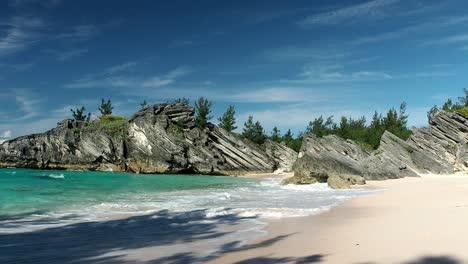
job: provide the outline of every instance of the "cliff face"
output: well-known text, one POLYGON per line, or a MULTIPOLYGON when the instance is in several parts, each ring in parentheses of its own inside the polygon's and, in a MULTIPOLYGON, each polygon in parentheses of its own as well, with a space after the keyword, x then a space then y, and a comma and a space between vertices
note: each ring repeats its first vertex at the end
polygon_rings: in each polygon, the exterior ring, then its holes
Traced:
MULTIPOLYGON (((112 133, 94 126, 89 126, 82 122, 75 122, 68 120, 63 121, 55 128, 45 133, 22 137, 6 142, 0 146, 0 166, 9 166, 48 169, 112 170, 117 171, 126 171, 138 173, 192 173, 215 174, 238 174, 258 172, 273 172, 278 166, 279 162, 270 156, 264 149, 243 140, 237 136, 211 124, 202 129, 195 126, 194 117, 194 109, 186 104, 176 103, 156 105, 137 112, 125 125, 124 132, 112 133)), ((283 151, 289 157, 291 153, 289 149, 285 147, 278 150, 278 155, 282 156, 283 151)))
POLYGON ((297 175, 314 177, 318 174, 322 178, 334 175, 345 175, 361 176, 367 179, 377 180, 416 176, 421 173, 449 174, 459 170, 466 170, 468 166, 468 119, 457 113, 449 113, 441 111, 432 121, 428 128, 414 129, 411 137, 405 142, 389 132, 383 134, 379 148, 372 152, 364 150, 354 142, 342 139, 336 136, 327 136, 320 138, 310 135, 305 136, 302 148, 299 154, 298 159, 294 165, 294 170, 297 175))

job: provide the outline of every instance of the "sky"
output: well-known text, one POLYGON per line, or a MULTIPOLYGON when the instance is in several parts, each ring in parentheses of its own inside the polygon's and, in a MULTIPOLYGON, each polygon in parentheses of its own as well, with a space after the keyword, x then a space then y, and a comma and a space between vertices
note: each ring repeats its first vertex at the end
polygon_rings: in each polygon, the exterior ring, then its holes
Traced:
POLYGON ((0 2, 0 140, 45 131, 56 126, 58 121, 71 117, 70 108, 84 106, 96 116, 101 98, 112 99, 116 115, 130 116, 140 108, 139 103, 145 100, 153 104, 184 97, 193 99, 204 96, 214 102, 212 123, 231 105, 235 105, 239 130, 250 114, 262 123, 266 131, 277 125, 283 133, 290 128, 296 133, 305 129, 309 121, 319 116, 365 116, 369 119, 375 110, 382 112, 405 101, 408 105, 409 125, 421 127, 427 124, 426 112, 435 104, 441 105, 447 98, 457 98, 467 84, 468 26, 468 2, 461 0, 435 1, 431 0, 303 1, 258 0, 240 1, 185 1, 181 0, 161 1, 142 0, 138 1, 5 0, 0 2))

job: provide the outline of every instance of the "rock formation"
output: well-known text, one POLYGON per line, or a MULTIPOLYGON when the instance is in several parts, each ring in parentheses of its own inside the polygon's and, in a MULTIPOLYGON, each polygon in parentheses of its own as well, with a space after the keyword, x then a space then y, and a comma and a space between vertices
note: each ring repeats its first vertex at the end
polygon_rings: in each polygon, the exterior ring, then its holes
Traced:
POLYGON ((291 157, 293 151, 283 146, 277 148, 277 157, 287 157, 292 160, 282 160, 276 159, 259 147, 244 140, 237 136, 211 124, 202 129, 195 126, 193 108, 183 103, 166 103, 149 107, 136 113, 120 131, 108 131, 104 129, 99 129, 99 125, 88 124, 66 120, 59 123, 57 127, 45 133, 27 136, 8 141, 0 146, 0 166, 9 166, 33 168, 50 169, 104 170, 125 171, 140 173, 193 173, 230 175, 249 173, 272 172, 279 166, 286 168, 295 161, 291 157))
POLYGON ((285 172, 291 172, 295 161, 297 160, 298 153, 292 149, 288 147, 283 143, 280 143, 267 139, 263 146, 267 155, 276 163, 276 167, 278 171, 285 172))
POLYGON ((290 183, 296 180, 311 177, 320 182, 328 181, 330 186, 338 188, 346 187, 346 181, 353 182, 348 180, 355 176, 360 182, 362 177, 369 180, 378 180, 417 176, 421 173, 449 174, 459 170, 466 170, 468 166, 468 120, 460 114, 440 111, 432 121, 429 127, 413 129, 411 137, 405 142, 389 132, 385 132, 382 137, 379 148, 371 152, 362 148, 352 141, 343 139, 333 135, 318 138, 314 135, 308 135, 304 137, 303 145, 294 166, 295 177, 284 182, 290 183), (332 179, 332 185, 328 179, 332 179))

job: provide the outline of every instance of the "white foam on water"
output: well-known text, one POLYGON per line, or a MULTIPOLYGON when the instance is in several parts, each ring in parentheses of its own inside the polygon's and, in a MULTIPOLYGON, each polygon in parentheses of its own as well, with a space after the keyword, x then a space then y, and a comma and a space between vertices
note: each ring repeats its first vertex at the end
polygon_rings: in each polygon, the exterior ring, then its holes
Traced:
MULTIPOLYGON (((232 234, 208 241, 193 242, 189 247, 198 248, 203 252, 211 252, 216 255, 216 247, 235 241, 240 241, 238 247, 253 239, 266 234, 263 229, 265 225, 263 219, 274 219, 290 217, 301 217, 317 214, 326 211, 342 202, 357 196, 368 195, 378 192, 378 190, 357 189, 345 190, 332 190, 325 184, 299 185, 280 185, 281 179, 274 178, 258 181, 252 181, 229 188, 190 190, 186 190, 158 193, 132 193, 118 196, 108 201, 90 205, 71 205, 62 210, 42 215, 32 215, 28 217, 32 224, 25 224, 24 218, 16 223, 12 220, 6 224, 7 228, 0 228, 0 233, 4 232, 9 233, 22 232, 56 226, 63 226, 72 223, 90 221, 103 221, 115 219, 122 219, 139 215, 152 215, 152 219, 159 219, 158 211, 166 210, 170 213, 174 213, 177 217, 198 223, 216 223, 220 218, 234 216, 240 219, 235 226, 221 225, 221 230, 236 229, 232 234), (43 223, 45 219, 58 219, 50 222, 48 225, 34 224, 35 220, 43 223)), ((50 177, 64 178, 63 174, 59 175, 49 174, 50 177)), ((174 248, 166 248, 167 252, 177 250, 174 248)))
POLYGON ((49 174, 48 176, 49 178, 58 179, 63 179, 65 178, 64 174, 49 174))

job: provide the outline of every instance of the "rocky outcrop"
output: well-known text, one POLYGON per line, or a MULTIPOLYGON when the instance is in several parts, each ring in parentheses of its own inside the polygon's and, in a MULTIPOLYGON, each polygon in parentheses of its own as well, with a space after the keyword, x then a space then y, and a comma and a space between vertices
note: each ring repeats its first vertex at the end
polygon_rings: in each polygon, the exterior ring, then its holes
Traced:
POLYGON ((276 163, 276 167, 278 171, 285 172, 291 172, 295 161, 297 160, 298 153, 292 149, 286 146, 283 142, 281 143, 276 142, 269 139, 267 139, 263 146, 267 155, 276 163))
MULTIPOLYGON (((275 160, 260 147, 245 141, 237 136, 211 124, 202 129, 195 126, 193 108, 183 103, 165 103, 146 108, 138 112, 123 126, 116 131, 112 130, 100 129, 98 125, 88 124, 66 120, 62 122, 55 128, 43 134, 39 134, 22 137, 9 141, 0 146, 0 166, 10 166, 47 169, 112 170, 140 173, 193 173, 230 175, 235 174, 273 172, 279 164, 287 167, 286 160, 281 163, 275 160)), ((289 153, 285 146, 281 151, 289 153)))
POLYGON ((320 139, 313 135, 306 135, 298 159, 294 165, 295 174, 313 176, 328 174, 329 185, 337 188, 348 187, 335 177, 361 177, 372 180, 378 180, 416 176, 420 173, 450 174, 458 170, 468 170, 468 120, 460 114, 440 111, 432 121, 429 127, 417 129, 413 129, 411 137, 405 142, 389 132, 385 132, 382 137, 379 148, 372 152, 363 149, 352 141, 342 139, 336 136, 326 136, 320 139))
POLYGON ((22 137, 12 140, 4 142, 0 147, 0 165, 4 167, 9 166, 45 169, 58 169, 95 170, 101 168, 115 168, 122 171, 124 167, 123 160, 123 140, 92 129, 85 133, 86 125, 84 122, 76 122, 69 120, 65 120, 59 123, 57 127, 43 134, 36 134, 22 137))

